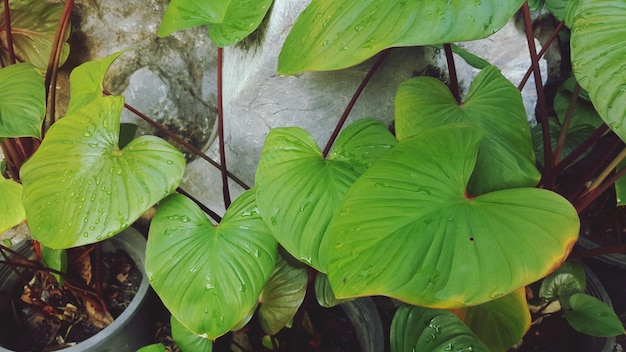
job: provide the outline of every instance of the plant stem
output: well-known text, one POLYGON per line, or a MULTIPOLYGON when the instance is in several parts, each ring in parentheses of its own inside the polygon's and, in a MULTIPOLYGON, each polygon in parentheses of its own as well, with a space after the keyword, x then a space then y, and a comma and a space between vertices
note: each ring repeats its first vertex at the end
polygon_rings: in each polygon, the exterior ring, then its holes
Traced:
POLYGON ((626 148, 624 148, 616 157, 601 173, 596 179, 589 187, 589 192, 599 187, 600 185, 608 176, 626 157, 626 148))
MULTIPOLYGON (((542 58, 549 47, 557 36, 559 32, 564 26, 564 21, 561 21, 556 27, 546 42, 544 43, 542 48, 538 54, 538 59, 542 58)), ((530 77, 533 70, 532 64, 528 69, 525 75, 519 84, 517 88, 521 91, 524 87, 530 77)))
MULTIPOLYGON (((542 127, 542 131, 544 151, 544 159, 545 173, 551 175, 551 170, 553 166, 553 158, 548 117, 548 112, 544 92, 539 62, 539 58, 536 50, 528 2, 524 2, 522 8, 524 20, 524 26, 534 75, 535 85, 537 96, 537 103, 539 107, 540 114, 539 119, 542 127)), ((554 185, 554 179, 551 177, 550 178, 543 180, 545 188, 552 189, 554 185)))
MULTIPOLYGON (((168 129, 159 123, 155 121, 133 107, 125 103, 124 107, 166 135, 180 144, 193 154, 203 159, 208 162, 213 166, 219 169, 221 168, 220 164, 216 162, 209 157, 197 148, 190 144, 180 137, 173 133, 168 129)), ((229 172, 228 171, 228 176, 235 182, 245 189, 251 189, 248 185, 236 176, 229 172)), ((102 92, 106 95, 111 95, 111 93, 105 90, 102 92)))
POLYGON ((221 165, 220 169, 222 177, 222 186, 225 209, 228 209, 231 203, 228 181, 226 158, 225 148, 224 133, 223 104, 223 48, 218 47, 217 56, 217 101, 218 133, 219 145, 220 161, 221 165))
POLYGON ((47 127, 45 123, 42 131, 42 139, 46 131, 55 121, 56 101, 56 88, 57 74, 65 38, 70 21, 70 17, 74 4, 74 0, 68 0, 65 4, 61 17, 57 26, 46 73, 45 82, 47 107, 46 111, 47 117, 47 127))
POLYGON ((15 54, 13 44, 11 25, 11 18, 10 13, 9 0, 4 0, 4 15, 5 27, 7 43, 7 47, 10 64, 15 64, 16 62, 15 54))
POLYGON ((555 167, 560 157, 560 155, 564 146, 566 138, 574 111, 581 88, 577 81, 576 83, 569 103, 568 109, 565 116, 559 137, 554 155, 554 159, 555 167))
POLYGON ((184 190, 182 188, 178 187, 176 191, 185 196, 191 200, 197 205, 207 214, 215 221, 218 223, 220 223, 222 219, 219 215, 210 209, 194 197, 184 190))
POLYGON ((575 208, 579 214, 583 211, 600 195, 610 187, 618 180, 626 174, 626 168, 624 168, 614 174, 603 183, 587 193, 580 197, 574 204, 575 208))
POLYGON ((443 45, 446 57, 449 75, 450 83, 450 89, 455 99, 459 105, 461 104, 460 91, 459 86, 455 64, 454 59, 453 53, 451 47, 452 46, 448 43, 443 45))
POLYGON ((354 94, 343 113, 325 147, 322 155, 326 158, 331 148, 339 134, 348 116, 356 103, 356 102, 371 78, 386 58, 393 50, 393 48, 391 48, 383 51, 377 60, 368 72, 354 94))

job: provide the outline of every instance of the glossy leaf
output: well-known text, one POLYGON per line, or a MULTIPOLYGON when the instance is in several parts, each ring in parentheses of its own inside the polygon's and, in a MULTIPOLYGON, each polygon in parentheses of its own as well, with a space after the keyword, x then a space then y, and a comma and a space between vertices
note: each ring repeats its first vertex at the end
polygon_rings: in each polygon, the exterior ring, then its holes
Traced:
POLYGON ((569 0, 546 0, 545 5, 548 10, 556 19, 560 21, 564 19, 565 15, 566 8, 568 1, 569 0))
MULTIPOLYGON (((48 63, 57 27, 63 11, 63 4, 40 1, 33 1, 13 0, 9 1, 13 44, 16 58, 20 62, 28 62, 43 70, 47 68, 48 63)), ((3 62, 9 62, 7 39, 4 11, 4 7, 0 7, 0 52, 3 62)), ((59 67, 65 62, 69 54, 69 44, 63 43, 61 58, 59 67)), ((69 37, 69 29, 66 36, 69 37)))
MULTIPOLYGON (((453 53, 458 55, 460 57, 469 65, 477 69, 481 70, 491 65, 490 63, 478 56, 468 51, 464 48, 453 43, 450 43, 451 48, 453 53)), ((443 43, 439 45, 431 45, 440 50, 444 49, 443 43)))
POLYGON ((520 341, 530 327, 531 319, 529 309, 526 301, 525 288, 522 287, 503 297, 485 303, 477 306, 467 308, 464 313, 463 321, 470 329, 489 349, 489 351, 496 352, 500 351, 505 352, 520 341))
POLYGON ((261 292, 260 299, 261 304, 258 312, 261 326, 264 332, 269 335, 274 335, 279 332, 282 328, 292 320, 303 301, 306 291, 308 276, 306 267, 292 265, 279 256, 271 276, 261 292))
POLYGON ((39 138, 41 133, 41 128, 45 112, 45 93, 44 82, 40 72, 31 64, 24 63, 12 65, 0 69, 0 137, 32 137, 39 138))
POLYGON ((212 352, 213 348, 213 341, 204 336, 198 335, 190 331, 173 316, 170 319, 172 337, 177 346, 183 351, 204 352, 212 352))
POLYGON ((360 173, 377 157, 387 152, 395 140, 387 129, 379 122, 369 119, 362 119, 352 124, 346 128, 336 142, 328 160, 324 158, 315 140, 304 130, 297 128, 279 128, 271 130, 266 139, 256 176, 258 208, 261 214, 279 243, 294 257, 320 271, 325 272, 325 253, 324 234, 328 225, 344 194, 360 173))
POLYGON ((587 90, 597 111, 607 124, 622 140, 626 140, 626 67, 624 60, 626 53, 626 2, 622 0, 582 0, 578 3, 572 27, 571 46, 572 64, 575 76, 582 87, 587 90))
POLYGON ((586 277, 584 268, 577 263, 568 261, 564 263, 557 270, 550 274, 542 281, 539 293, 540 298, 546 301, 552 301, 557 299, 560 297, 565 297, 569 298, 570 295, 577 292, 584 292, 586 285, 586 277))
POLYGON ((382 294, 416 305, 447 308, 477 305, 497 298, 540 279, 559 266, 570 251, 578 236, 579 220, 574 207, 558 194, 541 189, 529 188, 510 189, 492 192, 476 197, 466 196, 467 183, 474 167, 478 147, 481 141, 481 129, 473 125, 458 124, 431 129, 415 138, 405 139, 370 167, 350 188, 328 230, 328 274, 331 285, 338 299, 382 294))
POLYGON ((25 211, 22 202, 22 185, 12 180, 6 179, 0 176, 0 234, 26 220, 25 211))
POLYGON ((355 1, 351 0, 313 0, 297 19, 284 44, 279 57, 278 70, 280 74, 293 74, 304 71, 321 71, 341 69, 361 63, 384 49, 392 47, 429 45, 472 40, 486 37, 501 29, 524 2, 519 0, 496 1, 492 0, 475 2, 438 0, 434 1, 376 0, 355 1))
POLYGON ((209 36, 217 46, 223 47, 235 44, 257 29, 270 7, 273 0, 173 0, 168 7, 158 32, 159 37, 164 37, 178 30, 204 25, 209 25, 209 36))
POLYGON ((349 301, 350 300, 340 300, 336 299, 335 295, 329 283, 327 275, 318 272, 316 275, 315 284, 315 292, 318 304, 323 307, 330 308, 349 301))
POLYGON ((446 85, 432 77, 418 77, 402 83, 398 90, 395 100, 395 110, 396 134, 400 141, 434 127, 460 122, 471 122, 480 126, 484 134, 484 138, 481 143, 474 173, 469 182, 469 194, 476 195, 502 189, 521 187, 533 187, 539 182, 540 174, 536 167, 530 131, 519 90, 514 86, 492 65, 480 72, 473 82, 464 103, 458 104, 446 85))
POLYGON ((569 300, 570 310, 565 311, 564 316, 571 326, 576 330, 583 333, 594 336, 601 336, 605 337, 621 335, 625 333, 624 328, 619 318, 615 313, 612 308, 605 303, 592 296, 583 293, 579 293, 571 296, 569 300))
POLYGON ((125 52, 119 51, 101 59, 87 62, 75 68, 70 75, 70 94, 71 98, 68 106, 67 113, 69 115, 103 96, 103 83, 106 73, 113 62, 125 52))
POLYGON ((103 97, 66 116, 51 127, 39 149, 21 168, 20 174, 24 187, 24 205, 33 237, 46 246, 53 248, 67 248, 96 242, 111 237, 130 225, 158 201, 176 189, 182 178, 185 165, 184 156, 175 148, 162 139, 152 136, 143 136, 134 140, 122 150, 118 149, 120 115, 123 105, 123 97, 103 97))
POLYGON ((396 312, 393 318, 390 334, 392 352, 409 352, 422 351, 437 352, 460 351, 485 352, 489 350, 470 329, 453 314, 445 310, 435 310, 421 307, 401 306, 396 312))
POLYGON ((232 203, 220 224, 215 227, 200 209, 189 199, 181 195, 172 195, 161 202, 151 224, 146 253, 146 270, 152 286, 170 312, 190 331, 213 340, 231 330, 255 305, 262 289, 274 268, 277 250, 277 244, 257 212, 253 189, 241 195, 232 203))

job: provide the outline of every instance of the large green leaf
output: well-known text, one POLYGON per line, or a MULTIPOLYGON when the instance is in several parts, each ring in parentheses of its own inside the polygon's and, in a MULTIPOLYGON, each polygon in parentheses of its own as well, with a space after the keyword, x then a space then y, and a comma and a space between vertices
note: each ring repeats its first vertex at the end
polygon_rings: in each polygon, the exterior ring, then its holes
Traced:
POLYGON ((506 352, 514 345, 518 343, 529 329, 531 321, 529 309, 526 301, 525 288, 523 287, 507 295, 502 297, 477 306, 467 308, 464 313, 463 321, 470 329, 475 334, 488 346, 490 351, 495 352, 506 352))
POLYGON ((325 271, 325 246, 323 237, 327 227, 344 194, 359 175, 376 157, 387 152, 395 140, 381 123, 371 119, 362 119, 348 126, 336 142, 329 159, 324 158, 315 140, 304 130, 297 128, 274 128, 267 136, 256 176, 257 200, 260 213, 281 245, 293 256, 320 271, 325 271))
POLYGON ((188 329, 197 334, 213 340, 227 332, 248 314, 257 302, 260 292, 272 272, 277 254, 277 244, 256 209, 254 190, 250 190, 238 197, 230 206, 219 225, 214 226, 200 209, 189 199, 181 195, 173 195, 162 201, 152 221, 146 249, 146 271, 152 286, 170 312, 188 329))
POLYGON ((6 179, 0 175, 0 234, 12 227, 22 222, 26 219, 25 212, 22 202, 22 185, 12 180, 6 179))
MULTIPOLYGON (((596 130, 593 126, 585 124, 576 124, 568 129, 565 141, 561 153, 559 157, 559 161, 562 160, 578 147, 596 130)), ((533 127, 531 131, 537 162, 543 165, 544 163, 544 152, 542 126, 538 124, 533 127)), ((562 130, 562 126, 556 120, 550 117, 549 122, 551 146, 554 151, 558 142, 559 136, 562 130)), ((587 154, 585 153, 580 157, 583 157, 587 154)))
POLYGON ((624 328, 620 320, 611 307, 596 298, 584 293, 578 293, 572 295, 569 299, 570 310, 565 311, 564 316, 573 328, 578 331, 593 336, 604 336, 604 337, 621 335, 625 334, 624 328))
POLYGON ((171 316, 170 321, 172 338, 173 338, 177 345, 182 351, 205 352, 212 352, 213 348, 213 341, 204 336, 198 335, 190 331, 173 316, 171 316))
POLYGON ((576 77, 582 87, 588 91, 593 103, 601 117, 607 124, 621 139, 626 141, 626 65, 624 61, 626 53, 626 0, 580 0, 577 8, 572 26, 571 43, 572 66, 576 77))
POLYGON ((490 66, 480 72, 472 83, 465 101, 459 105, 445 84, 431 77, 418 77, 402 83, 398 90, 395 101, 395 112, 396 132, 399 140, 415 135, 434 127, 457 122, 474 122, 482 128, 484 135, 479 151, 474 174, 469 182, 469 192, 474 195, 481 194, 496 190, 520 187, 534 187, 539 180, 540 174, 535 165, 535 159, 530 131, 519 90, 504 77, 496 67, 490 66))
MULTIPOLYGON (((583 99, 578 98, 574 107, 570 123, 570 126, 575 126, 583 124, 593 126, 595 129, 604 123, 591 103, 583 99)), ((565 120, 569 107, 572 96, 572 92, 562 87, 558 89, 558 90, 554 100, 554 109, 557 115, 559 122, 562 124, 565 120)))
POLYGON ((295 266, 291 264, 280 256, 270 278, 262 290, 259 300, 261 304, 258 312, 261 326, 264 332, 269 335, 274 335, 278 332, 292 320, 303 301, 305 296, 308 278, 307 268, 301 265, 295 266))
POLYGON ((439 352, 459 351, 478 352, 486 352, 490 350, 450 311, 436 310, 420 307, 402 306, 396 312, 392 322, 390 334, 392 352, 414 352, 418 351, 439 352))
MULTIPOLYGON (((11 28, 14 50, 16 58, 19 62, 28 62, 43 70, 47 67, 56 31, 63 9, 63 4, 56 4, 44 1, 20 0, 9 0, 11 21, 11 28)), ((8 62, 8 52, 7 37, 4 13, 4 7, 0 7, 0 54, 4 63, 8 62)), ((64 42, 59 66, 65 62, 69 54, 69 44, 64 42)))
POLYGON ((285 42, 279 57, 278 68, 280 74, 292 74, 309 70, 315 71, 340 69, 352 66, 362 62, 386 48, 402 46, 414 46, 473 40, 489 36, 504 26, 514 13, 519 9, 524 1, 518 0, 497 1, 493 0, 473 1, 451 0, 417 1, 395 0, 382 1, 378 0, 313 0, 297 19, 285 42))
POLYGON ((103 97, 66 116, 51 127, 37 152, 21 168, 20 174, 24 187, 24 205, 33 237, 46 246, 53 248, 67 248, 96 242, 111 237, 127 227, 158 201, 176 189, 182 178, 185 165, 184 156, 175 148, 162 139, 152 136, 143 136, 134 140, 123 149, 118 148, 120 114, 123 107, 123 97, 103 97))
POLYGON ((466 186, 474 167, 482 130, 474 125, 458 124, 431 129, 417 137, 404 140, 373 164, 350 188, 328 230, 328 274, 331 285, 338 299, 382 294, 416 305, 447 308, 477 305, 507 294, 518 288, 538 280, 560 265, 576 241, 579 229, 578 217, 572 205, 557 194, 543 189, 527 188, 501 190, 474 197, 466 196, 466 186))
POLYGON ((223 47, 235 44, 257 29, 270 7, 273 0, 173 0, 168 7, 158 32, 159 37, 164 37, 178 30, 209 24, 209 36, 217 46, 223 47))
POLYGON ((16 64, 0 69, 0 137, 24 137, 28 136, 32 137, 39 138, 41 133, 41 127, 45 112, 45 91, 43 79, 39 71, 31 64, 23 63, 25 64, 16 64))

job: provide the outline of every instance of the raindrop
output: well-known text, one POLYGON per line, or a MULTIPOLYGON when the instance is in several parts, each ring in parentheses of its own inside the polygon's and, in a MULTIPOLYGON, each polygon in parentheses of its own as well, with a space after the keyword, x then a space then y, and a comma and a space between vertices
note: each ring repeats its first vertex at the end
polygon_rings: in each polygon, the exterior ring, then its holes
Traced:
POLYGON ((88 237, 89 236, 88 232, 84 232, 83 235, 83 237, 88 237))
POLYGON ((419 193, 427 195, 431 195, 433 193, 426 187, 419 187, 416 192, 419 193))
POLYGON ((96 240, 100 241, 101 239, 102 241, 102 236, 98 235, 96 238, 96 240))
POLYGON ((358 25, 353 29, 357 32, 359 32, 365 27, 362 25, 358 25))
POLYGON ((302 212, 312 204, 313 203, 309 201, 309 202, 304 203, 300 208, 300 212, 302 212))
POLYGON ((89 145, 88 143, 89 147, 93 148, 97 148, 98 146, 98 145, 94 143, 90 143, 89 145))
POLYGON ((322 44, 323 47, 327 47, 330 43, 330 42, 329 40, 325 40, 322 44))
POLYGON ((349 49, 347 48, 349 47, 345 46, 341 48, 341 51, 345 51, 349 49))
POLYGON ((174 162, 172 160, 168 160, 165 162, 169 165, 172 165, 174 162))

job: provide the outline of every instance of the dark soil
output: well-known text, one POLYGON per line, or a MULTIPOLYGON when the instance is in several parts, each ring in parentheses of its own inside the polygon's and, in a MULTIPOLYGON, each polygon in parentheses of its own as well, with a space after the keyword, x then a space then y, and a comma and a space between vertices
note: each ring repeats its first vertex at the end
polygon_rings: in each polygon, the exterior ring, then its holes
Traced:
POLYGON ((125 252, 103 253, 92 248, 79 248, 68 250, 68 274, 65 278, 64 285, 59 286, 55 277, 48 270, 25 270, 16 284, 9 300, 2 302, 11 305, 7 310, 12 313, 1 317, 5 321, 2 325, 12 325, 16 327, 13 334, 2 338, 3 346, 16 351, 51 351, 71 346, 94 335, 107 326, 126 308, 134 296, 141 282, 142 277, 140 272, 125 252))

